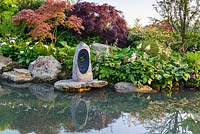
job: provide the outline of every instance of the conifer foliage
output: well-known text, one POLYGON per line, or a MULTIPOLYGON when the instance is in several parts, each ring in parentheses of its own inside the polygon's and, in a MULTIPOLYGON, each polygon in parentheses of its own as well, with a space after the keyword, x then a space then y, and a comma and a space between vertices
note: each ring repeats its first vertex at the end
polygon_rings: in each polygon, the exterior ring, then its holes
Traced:
POLYGON ((66 2, 62 1, 51 0, 47 0, 45 4, 40 6, 38 9, 34 10, 28 9, 24 9, 17 14, 19 15, 14 16, 13 19, 14 23, 17 24, 23 24, 26 28, 30 29, 29 33, 27 33, 35 39, 42 41, 45 39, 50 39, 53 41, 55 38, 53 31, 57 26, 62 25, 66 27, 66 28, 73 29, 75 32, 80 33, 80 30, 83 29, 82 23, 82 19, 77 17, 74 15, 72 15, 68 17, 65 13, 73 10, 73 6, 72 6, 66 2))
POLYGON ((86 28, 82 31, 82 35, 88 36, 92 34, 94 34, 101 37, 103 39, 104 43, 108 42, 109 43, 116 43, 117 46, 122 47, 126 47, 127 43, 128 29, 126 23, 126 22, 123 17, 121 11, 116 10, 115 7, 111 6, 107 4, 99 5, 94 4, 96 3, 84 2, 80 2, 74 5, 75 10, 72 11, 72 14, 82 18, 83 22, 83 26, 86 28))

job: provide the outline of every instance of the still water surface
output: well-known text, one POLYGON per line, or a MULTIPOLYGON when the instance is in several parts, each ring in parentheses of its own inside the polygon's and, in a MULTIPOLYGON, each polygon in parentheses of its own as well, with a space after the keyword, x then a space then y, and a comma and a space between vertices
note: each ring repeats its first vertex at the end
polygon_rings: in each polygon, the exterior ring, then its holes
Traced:
POLYGON ((0 88, 0 134, 177 134, 200 134, 200 94, 197 92, 182 93, 176 94, 170 98, 163 94, 153 94, 149 95, 133 94, 119 94, 110 89, 100 89, 85 93, 76 93, 54 92, 52 85, 42 84, 33 84, 26 88, 12 88, 1 83, 0 88))

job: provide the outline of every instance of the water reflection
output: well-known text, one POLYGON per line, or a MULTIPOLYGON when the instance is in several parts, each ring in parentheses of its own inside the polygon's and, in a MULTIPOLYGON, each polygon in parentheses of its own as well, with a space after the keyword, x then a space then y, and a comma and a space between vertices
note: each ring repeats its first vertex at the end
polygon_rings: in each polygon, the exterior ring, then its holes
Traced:
POLYGON ((0 134, 19 134, 21 133, 17 130, 11 130, 7 129, 5 130, 0 132, 0 134))
POLYGON ((89 93, 82 93, 78 95, 73 93, 54 92, 53 88, 49 85, 34 85, 29 87, 29 90, 25 89, 13 89, 5 86, 1 86, 2 95, 0 97, 0 134, 75 134, 124 134, 122 133, 131 134, 188 134, 192 133, 197 134, 200 132, 200 94, 193 94, 189 97, 185 96, 175 96, 172 98, 163 97, 162 95, 151 96, 151 100, 144 99, 148 96, 133 94, 118 94, 109 89, 87 92, 89 93))
POLYGON ((84 99, 83 99, 79 96, 77 96, 72 99, 71 109, 72 123, 75 129, 75 130, 79 130, 84 128, 86 126, 88 118, 88 115, 90 103, 89 99, 88 101, 84 99))
POLYGON ((55 98, 58 96, 54 93, 54 89, 53 85, 45 83, 46 84, 31 84, 29 87, 30 92, 38 98, 38 99, 51 102, 51 101, 55 101, 55 98))
POLYGON ((2 88, 4 87, 0 85, 0 97, 4 95, 10 94, 11 92, 11 90, 10 89, 2 88))
POLYGON ((151 120, 152 121, 147 121, 144 123, 144 127, 148 129, 146 130, 149 130, 147 134, 157 133, 164 134, 188 134, 193 132, 189 130, 188 127, 189 124, 185 124, 185 126, 183 126, 183 123, 187 123, 185 121, 189 119, 193 119, 191 118, 192 114, 182 113, 178 111, 171 113, 165 115, 164 117, 151 120))

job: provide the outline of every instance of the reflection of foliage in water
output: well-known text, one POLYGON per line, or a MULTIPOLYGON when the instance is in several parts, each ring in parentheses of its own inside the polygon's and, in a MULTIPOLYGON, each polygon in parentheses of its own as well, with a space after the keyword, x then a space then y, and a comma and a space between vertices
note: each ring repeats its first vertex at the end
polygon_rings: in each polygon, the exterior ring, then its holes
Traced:
POLYGON ((28 90, 13 90, 10 94, 6 94, 0 97, 0 116, 0 126, 0 131, 7 129, 16 129, 23 133, 27 133, 33 131, 39 134, 47 133, 50 134, 58 133, 62 128, 68 132, 82 132, 86 133, 91 130, 100 130, 107 127, 118 119, 122 116, 124 116, 120 113, 131 113, 127 120, 137 119, 136 122, 140 121, 148 131, 148 133, 156 133, 154 132, 163 133, 182 133, 190 131, 195 134, 200 131, 200 96, 199 98, 200 93, 194 93, 188 97, 184 97, 176 95, 170 98, 166 96, 159 96, 159 94, 154 95, 150 95, 149 99, 144 99, 148 96, 143 95, 131 94, 119 94, 112 91, 112 90, 107 89, 105 90, 97 91, 93 91, 85 93, 80 94, 82 100, 90 101, 90 105, 88 113, 88 120, 85 126, 81 130, 77 130, 73 128, 73 124, 71 112, 73 97, 78 94, 62 93, 56 93, 57 98, 53 102, 49 102, 42 100, 38 100, 37 96, 33 96, 28 90))
POLYGON ((200 108, 200 98, 198 97, 200 94, 196 93, 193 97, 185 98, 171 98, 165 101, 150 101, 148 106, 138 114, 136 113, 138 112, 132 112, 132 117, 136 117, 149 131, 149 134, 152 133, 172 134, 187 133, 188 133, 188 131, 192 132, 194 134, 198 134, 200 131, 200 112, 199 114, 200 108))
POLYGON ((58 132, 54 132, 61 128, 61 125, 66 126, 70 128, 71 118, 70 120, 71 114, 70 110, 71 108, 71 99, 72 97, 63 94, 58 97, 55 101, 56 102, 48 102, 41 100, 36 99, 36 96, 31 95, 27 90, 17 90, 13 92, 11 93, 13 94, 5 95, 0 97, 0 115, 4 115, 0 117, 0 130, 11 129, 16 129, 23 133, 26 133, 32 131, 30 130, 37 132, 37 134, 44 133, 52 134, 58 132))
POLYGON ((0 117, 0 130, 4 130, 9 128, 16 129, 23 133, 27 133, 31 131, 39 132, 37 134, 43 133, 47 133, 52 134, 57 132, 55 132, 59 127, 59 122, 64 122, 65 118, 59 114, 55 114, 65 106, 65 108, 69 106, 70 108, 71 100, 67 99, 63 102, 58 102, 55 106, 55 103, 39 100, 35 97, 25 90, 20 91, 19 89, 11 94, 4 96, 0 97, 0 115, 4 115, 0 117), (60 106, 60 105, 63 107, 58 108, 56 108, 60 106), (54 126, 53 128, 51 127, 54 126))
POLYGON ((189 119, 185 119, 182 123, 182 127, 184 128, 188 128, 188 130, 189 130, 194 134, 199 134, 200 130, 200 121, 197 121, 192 118, 187 118, 189 119))

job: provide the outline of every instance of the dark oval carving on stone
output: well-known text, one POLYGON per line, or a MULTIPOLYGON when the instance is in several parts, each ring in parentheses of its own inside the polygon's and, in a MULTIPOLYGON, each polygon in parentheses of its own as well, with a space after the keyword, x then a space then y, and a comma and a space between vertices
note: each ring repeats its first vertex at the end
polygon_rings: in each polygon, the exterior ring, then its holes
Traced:
POLYGON ((88 71, 89 65, 89 54, 87 50, 86 49, 82 49, 79 51, 78 58, 78 62, 77 60, 78 64, 78 67, 81 73, 84 74, 88 71))

